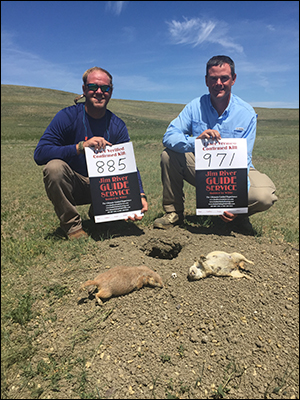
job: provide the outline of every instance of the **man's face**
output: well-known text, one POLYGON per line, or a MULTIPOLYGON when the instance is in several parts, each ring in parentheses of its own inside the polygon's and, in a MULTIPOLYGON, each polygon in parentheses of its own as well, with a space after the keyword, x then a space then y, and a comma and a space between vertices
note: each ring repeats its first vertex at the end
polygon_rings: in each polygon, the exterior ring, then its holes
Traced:
POLYGON ((212 102, 217 102, 227 100, 229 101, 232 86, 234 85, 236 78, 236 73, 233 78, 231 74, 231 69, 229 65, 225 63, 221 66, 215 66, 211 67, 208 71, 208 75, 205 77, 207 86, 209 90, 211 96, 212 102))
POLYGON ((108 91, 102 91, 100 87, 95 90, 93 89, 89 89, 88 84, 95 84, 99 86, 103 85, 110 86, 110 79, 108 75, 104 72, 95 70, 88 75, 86 85, 83 85, 83 92, 86 98, 86 103, 91 106, 96 108, 100 110, 105 109, 111 97, 112 93, 112 88, 108 91))

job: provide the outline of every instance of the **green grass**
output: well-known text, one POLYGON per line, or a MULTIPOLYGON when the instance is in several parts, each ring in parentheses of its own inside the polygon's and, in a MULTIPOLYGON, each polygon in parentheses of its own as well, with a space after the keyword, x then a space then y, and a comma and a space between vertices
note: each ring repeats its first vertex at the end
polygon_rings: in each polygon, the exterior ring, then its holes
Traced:
MULTIPOLYGON (((95 262, 101 262, 98 244, 89 238, 83 247, 81 241, 60 240, 56 233, 59 224, 51 203, 46 196, 42 180, 42 167, 35 164, 33 157, 35 146, 56 112, 72 104, 76 94, 36 88, 2 85, 1 116, 1 216, 2 230, 1 247, 2 359, 1 376, 3 399, 5 395, 7 373, 18 364, 23 365, 25 382, 31 374, 37 374, 43 379, 47 376, 54 389, 58 384, 59 375, 69 377, 76 368, 82 370, 78 376, 77 391, 82 398, 89 393, 89 398, 98 397, 96 390, 88 387, 85 377, 85 361, 71 356, 59 365, 53 357, 48 364, 41 363, 36 370, 32 370, 29 360, 36 350, 32 344, 32 339, 41 333, 42 328, 31 331, 27 330, 27 323, 38 315, 34 303, 44 296, 50 299, 49 303, 63 302, 68 292, 66 284, 49 282, 58 272, 62 279, 67 278, 71 272, 84 268, 82 259, 88 254, 94 257, 95 262), (16 324, 20 330, 16 338, 14 331, 16 324), (37 276, 41 283, 42 291, 38 289, 37 276)), ((260 109, 256 110, 259 116, 256 142, 253 155, 253 162, 256 168, 270 176, 277 188, 278 202, 267 212, 254 215, 251 220, 256 230, 271 240, 282 240, 298 247, 299 239, 299 211, 298 207, 299 183, 298 147, 299 143, 299 123, 298 110, 284 109, 260 109)), ((128 127, 130 136, 133 142, 137 165, 140 170, 150 209, 137 225, 141 227, 151 225, 154 219, 163 214, 162 203, 162 189, 160 177, 160 155, 163 148, 162 137, 169 123, 182 109, 184 105, 120 100, 112 99, 108 108, 124 120, 128 127)), ((185 185, 186 213, 195 216, 195 188, 185 185)), ((56 317, 53 307, 38 316, 43 321, 54 321, 56 317)), ((74 346, 85 338, 83 333, 76 330, 74 334, 74 346)), ((41 388, 32 387, 32 398, 38 398, 41 394, 41 388)), ((83 218, 87 219, 88 205, 79 208, 83 218)), ((198 218, 199 224, 208 223, 204 218, 198 218)))
MULTIPOLYGON (((2 85, 2 100, 1 105, 2 117, 1 150, 2 166, 1 170, 2 240, 2 256, 4 260, 3 268, 12 263, 20 266, 20 272, 25 271, 35 257, 40 258, 44 256, 50 259, 49 248, 44 238, 56 238, 53 234, 59 225, 52 206, 45 193, 42 181, 42 168, 34 163, 33 154, 36 145, 42 134, 57 111, 72 104, 76 94, 53 90, 18 86, 2 85)), ((258 122, 257 137, 253 154, 253 163, 256 168, 270 176, 277 188, 278 201, 269 211, 251 216, 252 224, 260 234, 275 239, 285 240, 295 245, 299 243, 298 216, 299 174, 298 166, 299 124, 298 109, 271 109, 257 108, 258 122)), ((141 174, 145 191, 148 197, 149 210, 138 224, 143 226, 151 224, 155 218, 163 214, 162 203, 162 190, 160 172, 160 154, 163 149, 162 137, 169 123, 182 109, 184 105, 111 99, 109 108, 123 119, 127 125, 134 147, 137 164, 141 174)), ((185 184, 186 202, 185 209, 188 215, 195 215, 195 187, 185 184)), ((81 206, 83 217, 87 214, 87 207, 81 206)), ((204 224, 206 219, 199 219, 204 224)))

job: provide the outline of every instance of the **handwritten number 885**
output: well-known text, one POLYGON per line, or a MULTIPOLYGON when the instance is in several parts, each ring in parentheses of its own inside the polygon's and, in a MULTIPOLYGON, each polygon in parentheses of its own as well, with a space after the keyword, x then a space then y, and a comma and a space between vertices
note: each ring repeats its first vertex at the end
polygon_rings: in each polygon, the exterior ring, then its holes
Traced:
MULTIPOLYGON (((110 173, 115 171, 116 170, 115 161, 113 160, 109 160, 105 163, 104 161, 100 160, 96 162, 97 170, 98 173, 101 174, 105 172, 105 164, 107 167, 107 169, 110 173)), ((121 161, 127 159, 125 158, 120 158, 118 161, 118 171, 121 171, 125 169, 126 168, 126 164, 121 161)))

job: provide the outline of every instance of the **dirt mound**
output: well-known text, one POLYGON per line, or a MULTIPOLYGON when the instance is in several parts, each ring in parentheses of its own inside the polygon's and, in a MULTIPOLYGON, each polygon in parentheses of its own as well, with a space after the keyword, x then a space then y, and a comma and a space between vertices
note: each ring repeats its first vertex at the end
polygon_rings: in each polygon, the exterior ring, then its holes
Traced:
MULTIPOLYGON (((61 373, 56 390, 50 384, 46 385, 42 374, 36 374, 32 380, 36 386, 42 388, 42 398, 81 398, 89 392, 89 398, 129 398, 133 399, 156 398, 243 398, 247 399, 260 398, 285 399, 299 398, 298 369, 299 340, 298 333, 298 287, 299 267, 298 250, 285 243, 275 243, 266 239, 234 233, 223 234, 197 229, 191 226, 177 227, 167 231, 139 228, 130 223, 124 235, 118 235, 118 229, 110 229, 110 239, 99 240, 99 255, 88 254, 80 261, 84 267, 75 272, 58 272, 52 283, 59 281, 72 291, 51 306, 57 315, 57 320, 48 323, 48 333, 37 337, 37 346, 41 349, 31 360, 34 371, 42 359, 47 364, 65 358, 71 376, 61 373), (109 299, 99 306, 93 293, 79 293, 78 289, 81 283, 116 265, 137 266, 143 263, 160 274, 164 283, 163 289, 146 287, 124 296, 109 299), (246 271, 253 279, 235 279, 228 277, 209 277, 200 281, 188 282, 187 274, 196 257, 216 250, 241 253, 255 264, 246 266, 246 271), (74 377, 81 367, 84 372, 85 380, 84 390, 74 377)), ((46 297, 36 302, 35 307, 40 310, 46 309, 50 300, 46 297)), ((30 388, 22 388, 22 398, 30 398, 30 388)), ((31 323, 36 326, 40 322, 36 320, 31 323)))

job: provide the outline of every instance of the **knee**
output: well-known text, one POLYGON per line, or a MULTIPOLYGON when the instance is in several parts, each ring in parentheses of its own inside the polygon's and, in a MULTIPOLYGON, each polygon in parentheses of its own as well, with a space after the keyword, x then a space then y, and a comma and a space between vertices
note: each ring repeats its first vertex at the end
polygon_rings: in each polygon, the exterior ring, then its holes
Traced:
POLYGON ((167 148, 165 148, 162 153, 161 156, 161 166, 178 165, 184 165, 185 163, 185 154, 176 152, 167 148))
POLYGON ((250 169, 249 174, 250 184, 250 188, 248 196, 249 210, 251 209, 253 214, 254 213, 267 210, 277 201, 277 197, 275 194, 276 188, 274 184, 268 176, 254 169, 250 169))
POLYGON ((66 163, 63 161, 59 159, 53 159, 55 160, 50 160, 45 166, 43 170, 44 181, 57 181, 55 182, 61 181, 65 171, 66 163))
POLYGON ((170 158, 169 153, 166 148, 162 153, 161 156, 161 164, 162 166, 167 165, 169 164, 169 160, 170 158))
POLYGON ((277 200, 277 196, 274 195, 276 194, 269 193, 265 194, 265 195, 258 199, 258 203, 259 201, 261 211, 265 211, 269 209, 277 200))
POLYGON ((249 212, 252 208, 252 212, 249 213, 251 213, 262 212, 268 210, 278 199, 273 190, 262 190, 258 191, 258 189, 255 194, 256 194, 254 200, 252 197, 252 201, 250 200, 249 208, 249 212))

